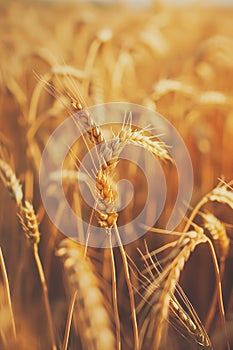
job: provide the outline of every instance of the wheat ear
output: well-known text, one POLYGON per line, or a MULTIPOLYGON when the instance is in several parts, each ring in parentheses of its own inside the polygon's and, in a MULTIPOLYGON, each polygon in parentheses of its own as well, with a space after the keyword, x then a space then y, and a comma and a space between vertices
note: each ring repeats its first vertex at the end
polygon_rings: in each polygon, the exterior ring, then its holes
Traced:
MULTIPOLYGON (((79 88, 75 81, 73 80, 70 74, 68 81, 70 84, 65 83, 65 90, 62 94, 66 96, 70 102, 69 109, 71 113, 75 113, 78 119, 79 124, 83 127, 84 131, 86 131, 92 144, 97 145, 104 141, 104 137, 101 130, 96 123, 92 117, 90 111, 87 110, 87 105, 85 100, 81 93, 80 94, 79 88)), ((57 94, 59 94, 56 89, 47 83, 49 87, 57 98, 57 94)))
POLYGON ((131 125, 127 125, 123 127, 118 136, 119 137, 121 141, 138 145, 142 147, 150 152, 156 156, 161 160, 165 161, 167 160, 172 161, 172 159, 169 154, 167 150, 167 148, 164 142, 155 140, 154 136, 149 136, 145 135, 145 131, 143 129, 141 130, 132 130, 131 125))
MULTIPOLYGON (((105 161, 108 154, 108 151, 106 155, 107 144, 105 141, 100 128, 96 124, 89 112, 85 108, 85 103, 81 100, 73 99, 72 105, 75 111, 78 111, 78 121, 88 133, 90 141, 95 145, 99 145, 102 150, 98 156, 104 160, 103 164, 98 171, 96 175, 96 202, 95 209, 92 210, 91 219, 95 211, 97 214, 98 221, 100 226, 108 230, 113 226, 117 219, 118 215, 114 207, 114 201, 117 197, 117 193, 114 188, 114 183, 113 179, 110 179, 109 168, 109 163, 105 161)), ((117 349, 121 349, 120 323, 117 300, 117 293, 115 263, 114 256, 111 244, 111 237, 109 236, 110 241, 111 257, 112 283, 112 295, 115 319, 117 344, 117 349)), ((88 240, 87 240, 84 255, 85 257, 86 255, 88 240)))
MULTIPOLYGON (((140 333, 140 341, 141 345, 145 342, 150 342, 153 333, 153 349, 158 350, 162 340, 162 336, 165 332, 169 315, 169 309, 172 295, 174 295, 180 276, 185 264, 196 247, 199 243, 204 243, 208 240, 203 234, 195 231, 191 231, 181 236, 172 252, 172 256, 170 257, 168 265, 152 283, 147 288, 143 297, 151 305, 153 305, 151 312, 147 316, 146 320, 145 320, 140 333)), ((145 304, 144 299, 139 306, 140 310, 145 304)), ((204 336, 204 340, 209 344, 209 339, 204 336)))
MULTIPOLYGON (((99 170, 97 174, 96 184, 98 197, 97 201, 97 205, 98 221, 101 227, 105 228, 109 234, 111 254, 112 268, 113 295, 114 310, 117 310, 116 288, 115 277, 115 266, 112 248, 111 243, 111 229, 114 229, 117 239, 123 263, 125 274, 126 281, 129 293, 130 302, 132 314, 132 318, 134 335, 135 346, 134 349, 139 350, 138 335, 137 320, 136 316, 134 296, 132 287, 130 277, 126 255, 121 240, 117 226, 117 219, 118 215, 114 206, 114 202, 117 197, 117 193, 112 187, 110 180, 110 176, 108 173, 108 169, 104 168, 99 170)), ((115 318, 117 331, 117 334, 119 334, 119 321, 118 310, 115 314, 115 318)), ((119 335, 117 336, 118 340, 118 349, 120 345, 119 335)))
POLYGON ((230 245, 230 239, 227 234, 225 225, 219 220, 216 216, 209 212, 205 213, 201 213, 204 222, 204 226, 209 232, 214 242, 219 254, 220 264, 224 264, 225 261, 229 251, 230 245))
MULTIPOLYGON (((102 147, 103 152, 101 154, 104 162, 97 173, 96 179, 97 197, 97 206, 98 221, 100 226, 106 229, 109 235, 110 243, 112 267, 113 295, 114 308, 117 309, 115 273, 114 259, 111 244, 111 229, 113 228, 119 244, 119 247, 123 263, 126 281, 129 293, 130 303, 131 307, 134 338, 134 349, 139 350, 138 331, 136 313, 133 289, 131 283, 127 259, 121 240, 117 226, 117 222, 118 214, 114 203, 117 198, 117 193, 113 186, 114 183, 111 177, 111 174, 117 163, 119 151, 119 143, 113 140, 110 147, 104 143, 102 147)), ((119 323, 118 310, 115 315, 115 319, 117 331, 119 335, 119 323)), ((120 346, 119 337, 118 335, 118 347, 120 346)))
MULTIPOLYGON (((184 231, 187 231, 195 217, 198 213, 200 208, 204 205, 209 201, 215 201, 227 205, 233 210, 233 195, 232 188, 229 184, 225 183, 221 180, 218 186, 211 191, 202 198, 195 207, 192 212, 190 216, 184 229, 184 231)), ((215 250, 211 240, 209 238, 208 241, 210 248, 214 264, 215 271, 217 284, 217 290, 219 307, 221 315, 221 318, 226 338, 227 340, 227 334, 225 320, 225 313, 223 301, 222 296, 221 275, 221 271, 219 271, 219 268, 215 250)), ((228 248, 227 247, 228 243, 228 239, 223 238, 223 230, 220 235, 222 243, 221 241, 222 249, 224 245, 224 254, 228 252, 228 248)), ((212 309, 207 318, 207 324, 209 327, 213 311, 212 309)), ((227 343, 228 350, 230 348, 229 341, 227 343)), ((220 266, 221 270, 224 265, 221 264, 220 266)), ((210 228, 210 223, 208 225, 210 228)), ((227 257, 225 255, 224 259, 227 257)))
POLYGON ((124 124, 118 135, 108 142, 102 142, 100 146, 100 157, 102 164, 98 172, 97 171, 96 182, 98 201, 97 210, 99 214, 99 222, 102 227, 109 228, 113 227, 117 220, 118 215, 114 206, 114 202, 117 198, 117 193, 113 186, 114 186, 114 182, 111 177, 113 171, 118 163, 120 154, 125 146, 130 143, 138 145, 147 150, 162 160, 172 160, 167 150, 165 143, 154 139, 153 137, 145 135, 145 130, 132 130, 131 123, 132 116, 130 113, 129 118, 129 122, 124 124))
POLYGON ((77 291, 77 296, 76 300, 77 310, 74 315, 79 323, 79 328, 83 330, 82 334, 80 333, 81 338, 87 348, 95 350, 111 350, 115 348, 115 340, 111 328, 111 322, 108 314, 104 306, 103 296, 99 288, 98 280, 93 270, 93 268, 89 260, 83 257, 83 250, 79 245, 72 242, 68 239, 64 239, 61 243, 57 252, 57 255, 63 258, 65 271, 66 272, 71 292, 77 291))
POLYGON ((49 330, 50 335, 52 344, 52 349, 55 350, 57 349, 53 326, 52 314, 51 311, 48 294, 48 290, 43 268, 39 254, 38 246, 40 239, 40 233, 36 215, 33 208, 32 204, 25 200, 25 204, 20 207, 18 216, 22 228, 24 232, 26 237, 29 241, 32 247, 35 261, 37 268, 41 284, 45 307, 48 322, 49 330))
POLYGON ((176 80, 168 79, 161 79, 154 87, 154 91, 152 95, 152 99, 158 100, 163 96, 169 93, 173 92, 177 92, 182 94, 185 96, 190 96, 194 94, 195 93, 194 88, 190 85, 185 84, 182 82, 176 80))
POLYGON ((127 143, 132 143, 140 145, 159 157, 165 160, 170 158, 167 151, 162 142, 158 142, 143 134, 144 131, 132 131, 130 119, 132 115, 129 115, 129 124, 124 124, 118 136, 110 141, 110 143, 103 142, 100 149, 100 154, 102 158, 103 162, 96 176, 97 198, 97 205, 98 221, 101 227, 104 227, 107 231, 108 229, 111 236, 111 230, 113 227, 118 242, 124 268, 126 281, 128 289, 132 314, 132 319, 135 345, 135 349, 139 349, 138 329, 133 289, 132 287, 126 254, 123 247, 117 226, 117 222, 118 214, 115 207, 115 201, 117 197, 117 192, 114 190, 111 179, 111 175, 117 164, 120 152, 127 143))
POLYGON ((21 226, 26 237, 29 241, 32 246, 33 247, 35 246, 33 245, 38 245, 40 241, 40 234, 37 219, 37 217, 34 211, 34 209, 32 205, 29 201, 26 200, 24 204, 19 208, 19 212, 18 215, 21 226))
POLYGON ((221 183, 219 185, 203 197, 197 204, 193 210, 188 220, 184 229, 186 233, 190 226, 201 207, 207 203, 209 201, 214 201, 227 205, 232 209, 233 209, 233 193, 232 189, 229 184, 221 183))
MULTIPOLYGON (((208 213, 201 213, 204 223, 204 227, 208 230, 214 243, 220 262, 220 278, 222 279, 225 268, 225 261, 229 251, 230 245, 230 240, 227 234, 225 225, 217 218, 211 213, 207 212, 208 213)), ((209 329, 215 313, 217 300, 217 290, 215 290, 206 320, 205 324, 207 329, 209 329)))
POLYGON ((207 195, 209 201, 215 201, 228 205, 232 210, 233 208, 233 192, 232 188, 229 184, 225 183, 221 183, 207 195))
MULTIPOLYGON (((210 343, 210 341, 207 333, 199 318, 187 297, 181 287, 177 284, 176 290, 188 309, 191 313, 191 317, 184 309, 180 304, 178 300, 175 295, 171 295, 170 304, 170 310, 172 314, 177 320, 180 324, 181 323, 188 332, 188 333, 197 343, 202 344, 206 344, 210 343)), ((158 260, 157 260, 156 264, 154 261, 145 242, 146 248, 146 257, 139 251, 144 260, 146 265, 146 268, 153 282, 154 276, 152 270, 154 268, 156 275, 160 275, 163 269, 158 260), (147 262, 147 258, 149 258, 149 262, 147 262)), ((140 273, 145 280, 144 286, 145 290, 151 282, 144 274, 140 273)), ((163 250, 157 249, 156 254, 169 248, 174 248, 174 245, 166 247, 165 245, 163 250)), ((167 257, 166 262, 167 263, 172 260, 174 256, 173 252, 167 257)), ((153 251, 153 256, 155 253, 153 251)), ((179 234, 182 235, 182 233, 179 234)))
POLYGON ((22 205, 23 196, 22 187, 14 172, 8 163, 0 159, 0 175, 3 182, 5 186, 8 190, 10 194, 11 197, 15 200, 17 205, 20 206, 22 205))
POLYGON ((35 261, 41 283, 46 312, 51 340, 53 350, 56 350, 56 344, 53 326, 52 316, 50 306, 46 281, 43 269, 38 250, 38 246, 40 239, 39 224, 38 226, 37 218, 32 205, 26 200, 23 204, 23 195, 22 188, 19 181, 16 176, 9 164, 5 162, 0 159, 0 166, 1 176, 5 185, 16 202, 18 210, 18 215, 21 226, 25 234, 26 238, 30 241, 33 251, 35 261))
POLYGON ((40 78, 37 74, 38 82, 34 90, 31 98, 28 116, 28 121, 30 125, 34 125, 34 123, 36 120, 37 110, 39 102, 39 99, 44 88, 51 88, 50 93, 51 91, 54 95, 54 90, 50 84, 50 80, 57 76, 64 76, 69 75, 67 76, 73 77, 77 79, 85 79, 87 78, 86 74, 82 71, 66 65, 60 66, 62 65, 53 65, 52 68, 41 77, 40 78))

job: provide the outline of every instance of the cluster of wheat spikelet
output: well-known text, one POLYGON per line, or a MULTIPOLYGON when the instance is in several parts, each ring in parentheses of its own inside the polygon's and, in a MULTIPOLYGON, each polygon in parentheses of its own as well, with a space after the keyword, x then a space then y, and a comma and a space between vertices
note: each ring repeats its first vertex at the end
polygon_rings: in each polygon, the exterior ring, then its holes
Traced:
MULTIPOLYGON (((161 5, 139 12, 116 5, 71 4, 4 1, 0 4, 0 201, 0 349, 59 349, 112 350, 211 349, 218 350, 232 347, 233 307, 232 276, 232 211, 233 207, 232 172, 233 100, 231 91, 233 75, 232 10, 196 8, 187 10, 166 8, 161 5), (88 131, 71 149, 63 164, 62 175, 64 191, 71 206, 77 215, 94 226, 104 228, 110 248, 99 249, 78 244, 64 237, 49 220, 39 194, 39 172, 42 153, 50 134, 67 118, 74 113, 78 116, 78 128, 88 131), (194 191, 190 210, 175 232, 164 231, 176 198, 176 171, 167 146, 151 135, 150 130, 134 129, 134 115, 126 117, 124 124, 112 132, 113 125, 102 127, 87 106, 115 101, 136 103, 161 113, 177 128, 189 150, 194 168, 194 191), (135 149, 138 159, 142 159, 141 148, 158 159, 167 178, 168 196, 164 210, 154 228, 149 228, 145 236, 123 247, 118 227, 133 220, 145 202, 147 188, 140 171, 130 162, 121 161, 121 152, 128 149, 129 145, 141 147, 135 149), (127 207, 119 212, 118 205, 122 195, 115 184, 127 174, 134 187, 135 195, 127 207), (89 174, 78 166, 86 150, 98 146, 99 154, 89 174), (93 209, 88 207, 82 197, 78 182, 88 190, 94 201, 93 209), (113 248, 113 241, 118 242, 118 247, 113 248)), ((63 220, 62 208, 56 201, 56 195, 52 182, 48 195, 55 204, 58 219, 63 220)), ((55 157, 61 145, 55 144, 50 157, 55 157)), ((77 226, 78 235, 88 236, 81 225, 77 226)), ((147 215, 155 208, 154 203, 149 204, 147 215)), ((146 155, 143 163, 150 169, 146 155)), ((50 177, 56 181, 58 175, 54 173, 50 177)))

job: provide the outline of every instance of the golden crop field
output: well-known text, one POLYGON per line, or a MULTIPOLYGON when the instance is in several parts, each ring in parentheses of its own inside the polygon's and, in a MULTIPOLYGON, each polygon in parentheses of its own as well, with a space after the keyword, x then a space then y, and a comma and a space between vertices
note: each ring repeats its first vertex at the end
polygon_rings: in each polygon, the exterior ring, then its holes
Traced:
POLYGON ((233 350, 233 257, 232 253, 233 227, 233 94, 233 12, 232 8, 190 7, 167 7, 160 2, 150 8, 125 7, 121 2, 115 4, 25 0, 21 1, 0 1, 0 349, 71 350, 168 350, 198 349, 233 350))

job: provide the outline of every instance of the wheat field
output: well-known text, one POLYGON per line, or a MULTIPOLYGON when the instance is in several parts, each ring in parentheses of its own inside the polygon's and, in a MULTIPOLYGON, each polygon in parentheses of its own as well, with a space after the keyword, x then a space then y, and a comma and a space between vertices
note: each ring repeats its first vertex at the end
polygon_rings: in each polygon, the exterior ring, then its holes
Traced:
POLYGON ((233 229, 233 161, 232 157, 233 119, 233 26, 231 9, 204 7, 172 8, 160 3, 149 9, 127 8, 123 4, 46 2, 26 1, 0 1, 0 320, 0 349, 71 350, 166 350, 200 349, 227 350, 233 349, 233 258, 232 251, 233 229), (182 138, 190 156, 194 179, 180 176, 188 172, 185 165, 179 169, 176 161, 183 158, 162 134, 161 129, 166 121, 156 124, 159 116, 169 122, 182 138), (192 194, 186 210, 172 230, 167 227, 175 204, 179 188, 192 194), (64 158, 59 171, 50 172, 42 168, 43 180, 49 180, 46 190, 41 191, 41 162, 48 155, 53 170, 63 152, 64 158), (60 229, 73 218, 64 208, 59 196, 62 191, 72 211, 79 219, 68 233, 60 229), (72 129, 65 129, 59 142, 49 142, 51 134, 70 119, 74 123, 72 129), (68 147, 65 141, 74 131, 81 133, 81 137, 68 147), (147 224, 156 213, 160 213, 153 225, 147 224), (163 202, 159 194, 166 186, 166 197, 163 202), (133 223, 137 217, 141 217, 137 232, 133 223), (124 115, 121 107, 132 106, 124 115), (147 114, 151 116, 152 129, 146 119, 147 114), (147 196, 151 187, 153 191, 147 203, 147 196), (52 208, 52 214, 48 215, 47 204, 52 208), (46 206, 42 196, 46 196, 46 206))

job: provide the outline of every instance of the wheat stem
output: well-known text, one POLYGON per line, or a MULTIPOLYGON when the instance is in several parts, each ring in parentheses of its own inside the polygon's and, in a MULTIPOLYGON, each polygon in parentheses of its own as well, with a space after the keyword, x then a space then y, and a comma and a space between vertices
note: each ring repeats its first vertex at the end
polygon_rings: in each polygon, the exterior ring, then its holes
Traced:
POLYGON ((116 274, 115 263, 114 254, 112 246, 111 233, 109 235, 110 250, 111 260, 111 264, 112 284, 112 292, 113 304, 115 321, 116 329, 116 342, 117 350, 120 350, 121 348, 121 333, 120 320, 118 308, 117 295, 117 291, 116 274))
POLYGON ((85 242, 84 257, 85 259, 87 255, 87 253, 88 245, 90 237, 90 228, 92 223, 93 217, 94 219, 95 207, 93 208, 92 209, 89 222, 87 230, 87 237, 85 242))
MULTIPOLYGON (((104 43, 111 39, 111 31, 109 30, 104 29, 104 30, 98 32, 96 37, 91 44, 88 51, 86 60, 85 65, 84 71, 90 76, 94 68, 94 64, 99 50, 104 43)), ((90 80, 86 80, 83 85, 84 93, 85 96, 89 96, 89 92, 90 80)))
POLYGON ((8 280, 6 268, 2 251, 1 246, 0 248, 0 266, 3 282, 3 284, 5 288, 7 302, 10 314, 12 329, 13 338, 16 339, 16 328, 14 319, 14 315, 12 305, 10 291, 9 282, 8 280))
POLYGON ((202 198, 195 207, 192 212, 190 216, 191 217, 189 217, 184 229, 184 232, 187 232, 188 231, 191 224, 192 224, 193 220, 202 206, 208 202, 208 200, 206 196, 202 198))
POLYGON ((54 333, 53 329, 53 325, 50 307, 47 288, 46 282, 40 258, 38 252, 38 246, 40 239, 40 234, 38 226, 37 218, 31 203, 27 201, 23 204, 23 194, 22 190, 21 185, 15 174, 9 165, 5 162, 0 159, 0 176, 2 172, 3 181, 15 200, 18 208, 18 215, 21 226, 24 232, 26 237, 30 242, 33 248, 34 257, 39 275, 41 283, 45 306, 47 319, 48 319, 49 331, 51 337, 52 347, 53 350, 56 350, 56 345, 54 333))
POLYGON ((119 233, 118 228, 116 223, 114 223, 114 230, 119 246, 119 248, 121 255, 123 263, 126 281, 128 289, 130 301, 132 315, 132 319, 134 338, 134 350, 139 350, 139 343, 138 330, 136 312, 134 296, 133 288, 131 282, 128 264, 126 254, 122 244, 121 238, 119 233))
POLYGON ((75 290, 71 298, 69 307, 67 319, 66 324, 65 333, 62 348, 61 350, 67 350, 69 338, 70 333, 71 325, 74 309, 76 299, 77 295, 77 290, 75 290))
MULTIPOLYGON (((45 74, 42 79, 39 80, 33 92, 33 93, 30 104, 28 116, 28 121, 30 125, 34 123, 32 122, 35 122, 39 100, 41 93, 43 90, 44 86, 48 83, 51 78, 51 72, 49 72, 45 74)), ((30 137, 29 138, 30 140, 30 137)))
POLYGON ((225 312, 222 294, 222 286, 220 273, 217 259, 214 247, 210 239, 208 238, 207 237, 207 241, 209 245, 214 265, 216 280, 217 287, 218 301, 221 318, 222 326, 223 324, 224 333, 226 340, 227 349, 230 350, 230 345, 228 339, 227 333, 225 316, 225 312))
MULTIPOLYGON (((217 201, 221 203, 228 204, 231 208, 233 204, 230 192, 226 190, 225 186, 221 186, 223 187, 218 187, 213 190, 201 199, 192 212, 184 229, 184 232, 186 232, 197 214, 200 208, 209 201, 217 201)), ((223 325, 224 333, 226 338, 227 348, 230 349, 230 346, 228 340, 225 319, 225 313, 222 293, 221 274, 220 274, 218 262, 216 254, 215 249, 211 240, 206 236, 208 243, 210 247, 212 257, 214 265, 216 279, 217 287, 217 296, 219 307, 222 325, 223 325)), ((211 309, 207 317, 208 327, 212 316, 212 311, 211 309)), ((227 251, 224 251, 223 259, 225 260, 227 251)), ((215 301, 215 295, 214 297, 211 306, 212 309, 215 301)), ((226 248, 224 244, 224 250, 226 248)))
POLYGON ((39 245, 35 244, 33 246, 33 252, 36 265, 41 283, 43 296, 44 300, 46 314, 48 322, 49 330, 50 335, 52 344, 52 349, 55 350, 57 349, 56 344, 53 326, 53 324, 50 306, 48 294, 48 291, 46 282, 42 265, 38 250, 38 246, 39 245))
MULTIPOLYGON (((210 329, 213 319, 215 315, 217 302, 218 302, 218 295, 219 293, 218 288, 215 288, 214 292, 207 316, 206 318, 205 325, 207 331, 210 329)), ((220 277, 222 281, 222 279, 223 274, 225 267, 225 261, 221 262, 220 263, 220 277)))

